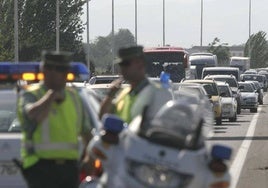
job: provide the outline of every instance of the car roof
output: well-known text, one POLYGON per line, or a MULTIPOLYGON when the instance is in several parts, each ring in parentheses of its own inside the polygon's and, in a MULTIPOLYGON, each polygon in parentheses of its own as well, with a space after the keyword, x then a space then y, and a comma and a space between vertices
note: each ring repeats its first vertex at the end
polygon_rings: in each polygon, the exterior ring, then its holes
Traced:
POLYGON ((209 80, 197 79, 195 80, 185 80, 182 82, 189 83, 217 83, 213 80, 209 80))
POLYGON ((211 70, 218 70, 222 71, 227 70, 239 70, 239 68, 235 67, 205 67, 202 69, 211 70))
POLYGON ((101 78, 116 78, 122 76, 120 75, 96 75, 92 77, 101 78))
POLYGON ((237 78, 233 75, 219 75, 221 74, 217 75, 208 75, 210 74, 206 75, 205 79, 206 77, 219 78, 232 78, 236 79, 237 78))

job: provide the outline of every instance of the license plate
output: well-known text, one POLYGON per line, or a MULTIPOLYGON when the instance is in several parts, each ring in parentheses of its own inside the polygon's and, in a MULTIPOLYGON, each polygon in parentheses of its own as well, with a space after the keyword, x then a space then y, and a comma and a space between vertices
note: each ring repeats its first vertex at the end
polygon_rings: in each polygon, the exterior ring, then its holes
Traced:
POLYGON ((12 162, 0 162, 0 176, 10 176, 17 175, 19 172, 19 170, 17 166, 14 166, 16 165, 12 162))

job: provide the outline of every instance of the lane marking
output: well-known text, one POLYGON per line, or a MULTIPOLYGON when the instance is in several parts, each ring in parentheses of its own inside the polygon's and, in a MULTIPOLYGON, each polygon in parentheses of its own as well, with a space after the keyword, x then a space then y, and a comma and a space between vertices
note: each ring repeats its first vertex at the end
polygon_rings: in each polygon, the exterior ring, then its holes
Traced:
MULTIPOLYGON (((244 139, 238 151, 234 161, 233 162, 230 169, 231 179, 231 188, 236 188, 242 169, 244 165, 245 160, 252 141, 252 139, 244 139)), ((246 135, 245 138, 248 137, 253 137, 254 135, 255 130, 259 114, 260 111, 261 113, 262 107, 259 107, 258 109, 258 113, 255 114, 250 124, 246 135)))

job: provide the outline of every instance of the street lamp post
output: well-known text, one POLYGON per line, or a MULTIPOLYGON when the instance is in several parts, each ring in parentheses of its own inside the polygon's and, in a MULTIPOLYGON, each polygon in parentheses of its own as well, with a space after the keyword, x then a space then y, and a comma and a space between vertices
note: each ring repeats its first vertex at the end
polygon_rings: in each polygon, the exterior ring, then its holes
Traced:
POLYGON ((114 74, 114 61, 115 55, 114 48, 115 44, 113 43, 115 43, 114 38, 114 0, 112 0, 112 74, 114 74))
POLYGON ((137 0, 135 0, 135 42, 137 46, 137 38, 138 40, 137 31, 137 0))
POLYGON ((59 0, 56 0, 56 51, 59 51, 60 50, 59 39, 60 41, 59 37, 60 37, 59 31, 60 29, 59 28, 59 24, 60 20, 59 15, 60 14, 59 11, 59 0))
POLYGON ((251 43, 250 39, 251 31, 251 0, 249 0, 249 38, 248 51, 248 55, 251 60, 251 43))
POLYGON ((15 54, 15 60, 14 58, 15 63, 18 63, 19 59, 19 54, 18 50, 19 52, 18 45, 18 0, 14 0, 14 38, 15 54))
POLYGON ((249 0, 249 37, 250 39, 251 31, 251 0, 249 0))
POLYGON ((203 0, 201 0, 201 24, 200 37, 200 46, 202 46, 203 42, 203 0))
POLYGON ((165 0, 163 0, 163 46, 165 46, 165 0))
POLYGON ((90 68, 90 49, 89 34, 89 1, 91 0, 87 0, 87 5, 86 3, 87 7, 87 66, 89 70, 90 68))

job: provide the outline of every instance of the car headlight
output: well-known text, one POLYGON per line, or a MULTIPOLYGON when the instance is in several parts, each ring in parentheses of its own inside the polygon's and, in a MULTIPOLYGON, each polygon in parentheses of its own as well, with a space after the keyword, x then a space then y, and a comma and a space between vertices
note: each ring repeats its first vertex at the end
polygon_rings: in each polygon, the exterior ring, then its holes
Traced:
POLYGON ((168 188, 181 187, 185 187, 189 183, 192 178, 192 176, 190 175, 182 174, 171 170, 165 167, 161 166, 154 165, 142 163, 128 159, 127 162, 127 168, 128 174, 135 178, 136 180, 146 187, 151 188, 168 188))

